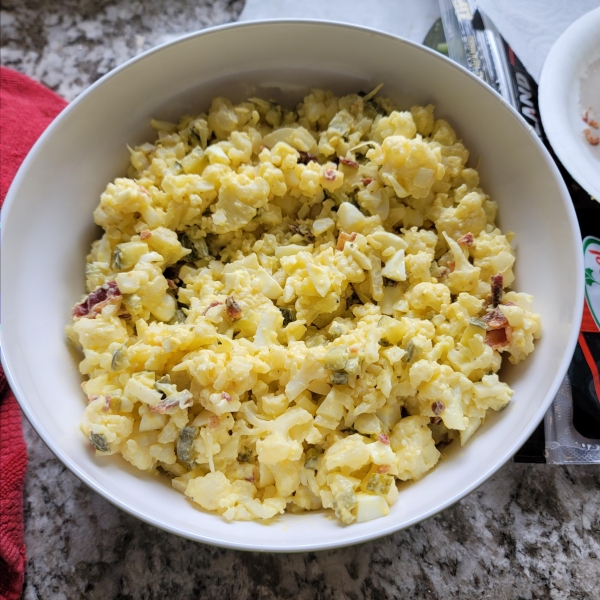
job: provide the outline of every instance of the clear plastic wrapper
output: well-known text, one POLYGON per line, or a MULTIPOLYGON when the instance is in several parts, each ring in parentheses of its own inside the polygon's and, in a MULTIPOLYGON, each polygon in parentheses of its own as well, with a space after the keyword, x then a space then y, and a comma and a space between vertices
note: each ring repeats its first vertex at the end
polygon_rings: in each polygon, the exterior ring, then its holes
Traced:
POLYGON ((573 424, 574 416, 572 390, 568 375, 564 380, 551 407, 544 420, 546 462, 554 464, 577 464, 600 463, 600 441, 587 438, 580 434, 573 424))

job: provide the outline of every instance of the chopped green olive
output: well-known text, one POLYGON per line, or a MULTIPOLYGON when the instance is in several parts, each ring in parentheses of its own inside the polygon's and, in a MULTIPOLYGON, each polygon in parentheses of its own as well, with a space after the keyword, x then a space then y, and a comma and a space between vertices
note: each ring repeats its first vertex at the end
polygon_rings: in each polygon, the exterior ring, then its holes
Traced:
POLYGON ((122 254, 120 249, 116 247, 112 254, 112 261, 113 269, 117 270, 118 271, 122 269, 122 254))
POLYGON ((91 432, 89 436, 91 442, 95 449, 101 452, 109 452, 110 448, 108 443, 104 435, 91 432))
POLYGON ((484 321, 480 319, 475 317, 470 319, 468 324, 460 340, 460 345, 467 345, 469 340, 475 335, 481 335, 485 336, 485 333, 487 329, 487 325, 484 321))
POLYGON ((367 491, 373 492, 373 493, 385 496, 389 491, 392 484, 394 480, 393 476, 389 475, 381 474, 377 473, 373 473, 369 479, 366 487, 367 491))
POLYGON ((333 371, 330 376, 330 383, 333 385, 343 385, 347 383, 348 379, 348 372, 341 370, 337 371, 333 371))
POLYGON ((244 448, 242 452, 239 453, 237 458, 238 462, 242 463, 246 463, 250 462, 253 454, 252 449, 248 448, 244 448))
POLYGON ((335 371, 339 371, 343 370, 348 359, 349 355, 349 351, 347 347, 343 345, 330 348, 324 357, 324 364, 326 368, 335 371))
POLYGON ((353 519, 352 510, 357 506, 357 499, 356 495, 352 489, 346 489, 336 496, 333 503, 334 511, 336 516, 346 523, 350 523, 353 519))
POLYGON ((190 238, 187 233, 182 233, 178 235, 179 241, 183 247, 192 251, 183 258, 189 262, 194 262, 200 258, 197 252, 196 248, 194 244, 190 238))
POLYGON ((318 461, 321 454, 316 448, 310 448, 306 453, 306 459, 304 465, 305 468, 312 470, 317 470, 318 466, 318 461))
POLYGON ((487 331, 487 324, 482 320, 478 318, 475 317, 470 319, 469 324, 483 329, 487 331))
POLYGON ((194 426, 185 426, 180 432, 177 442, 176 450, 178 459, 183 462, 190 463, 191 459, 192 444, 198 433, 198 428, 194 426))
POLYGON ((333 321, 330 326, 328 330, 329 334, 332 339, 335 339, 349 332, 348 327, 336 321, 333 321))
POLYGON ((365 103, 365 114, 371 117, 379 115, 385 116, 387 113, 385 109, 373 100, 370 100, 365 103))
POLYGON ((358 357, 354 357, 347 360, 344 369, 348 374, 360 375, 361 369, 361 359, 358 357))
POLYGON ((295 321, 295 316, 292 310, 291 310, 287 308, 279 308, 280 312, 282 313, 283 319, 283 326, 285 327, 290 323, 294 321, 295 321))
POLYGON ((193 242, 195 246, 198 255, 201 259, 205 259, 210 258, 210 253, 207 246, 205 239, 201 238, 202 239, 196 240, 193 242))
POLYGON ((192 239, 187 232, 180 232, 178 236, 179 241, 183 247, 192 251, 181 260, 189 262, 194 262, 198 260, 210 258, 210 254, 206 242, 204 238, 192 239))
POLYGON ((412 340, 409 340, 406 348, 406 352, 404 356, 400 359, 407 364, 411 364, 416 361, 419 357, 421 353, 421 349, 417 346, 416 346, 412 340))
POLYGON ((118 371, 123 369, 129 366, 129 362, 125 354, 125 349, 118 349, 113 352, 111 363, 111 371, 118 371))

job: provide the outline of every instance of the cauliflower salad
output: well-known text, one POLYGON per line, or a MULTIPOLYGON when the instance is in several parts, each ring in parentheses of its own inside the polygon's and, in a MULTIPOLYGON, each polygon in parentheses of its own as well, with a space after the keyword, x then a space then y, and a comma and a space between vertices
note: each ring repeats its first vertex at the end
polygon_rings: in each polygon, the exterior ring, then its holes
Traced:
POLYGON ((540 318, 532 309, 532 296, 511 290, 515 257, 509 234, 495 226, 497 204, 482 191, 477 171, 466 166, 469 153, 446 120, 435 118, 433 105, 401 110, 375 92, 338 96, 315 89, 293 110, 255 97, 236 105, 226 98, 215 98, 207 114, 183 117, 178 124, 152 120, 157 140, 132 149, 128 174, 109 183, 93 215, 104 235, 92 244, 86 267, 87 295, 75 305, 66 335, 84 355, 79 367, 88 401, 81 425, 98 455, 120 454, 141 471, 169 476, 172 486, 202 508, 232 520, 270 519, 281 513, 330 509, 344 525, 382 517, 399 496, 397 482, 418 479, 435 466, 448 443, 465 444, 482 423, 488 410, 501 411, 511 399, 512 389, 497 376, 504 357, 516 364, 532 352, 540 331, 540 318))

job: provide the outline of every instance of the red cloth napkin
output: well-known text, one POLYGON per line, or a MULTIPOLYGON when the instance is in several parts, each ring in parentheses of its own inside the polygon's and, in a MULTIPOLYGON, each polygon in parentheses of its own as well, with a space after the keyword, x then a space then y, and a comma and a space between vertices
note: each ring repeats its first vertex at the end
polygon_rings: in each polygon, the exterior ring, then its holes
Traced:
MULTIPOLYGON (((4 372, 0 366, 0 600, 16 600, 20 598, 23 585, 26 559, 23 531, 23 485, 27 463, 27 453, 21 425, 21 411, 8 385, 4 372)), ((2 67, 0 73, 0 206, 21 163, 36 140, 66 104, 64 100, 43 86, 20 74, 2 67)))

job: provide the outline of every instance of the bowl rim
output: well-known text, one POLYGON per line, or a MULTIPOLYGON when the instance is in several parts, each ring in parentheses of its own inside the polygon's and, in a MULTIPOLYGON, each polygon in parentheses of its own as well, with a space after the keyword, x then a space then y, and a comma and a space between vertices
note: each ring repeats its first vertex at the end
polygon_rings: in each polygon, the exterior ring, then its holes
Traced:
POLYGON ((566 373, 576 346, 583 309, 584 294, 583 277, 583 254, 580 247, 580 231, 575 211, 565 183, 554 161, 542 142, 525 120, 501 95, 462 66, 433 50, 404 38, 371 28, 334 21, 309 19, 266 19, 257 21, 228 23, 192 32, 152 48, 115 68, 95 82, 69 103, 38 139, 22 163, 10 186, 2 208, 2 220, 6 223, 16 199, 17 191, 26 175, 30 165, 63 120, 68 119, 73 108, 83 101, 105 82, 155 53, 197 37, 214 35, 223 30, 242 28, 259 28, 289 25, 332 27, 361 31, 399 42, 436 57, 450 67, 468 76, 498 100, 501 104, 529 135, 546 162, 560 191, 567 214, 572 239, 576 240, 576 276, 579 284, 576 293, 576 301, 572 314, 572 328, 563 357, 549 391, 534 416, 523 430, 517 441, 503 451, 498 459, 480 476, 459 492, 434 508, 399 525, 392 522, 385 528, 374 533, 355 534, 342 540, 316 544, 294 542, 288 546, 267 546, 254 542, 240 542, 203 535, 202 531, 190 532, 148 515, 131 504, 114 495, 101 484, 95 481, 55 444, 52 437, 31 408, 20 386, 11 366, 11 359, 0 340, 0 357, 9 384, 25 416, 49 449, 77 478, 114 505, 144 522, 168 532, 194 541, 236 550, 282 553, 291 553, 324 550, 345 547, 380 538, 412 526, 437 514, 458 502, 485 482, 511 458, 540 423, 556 394, 566 373))

